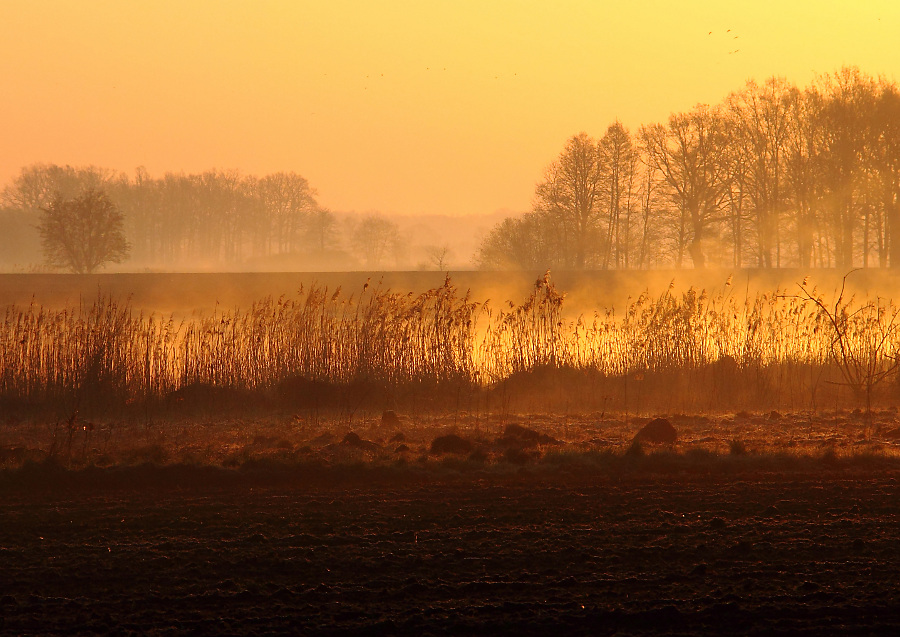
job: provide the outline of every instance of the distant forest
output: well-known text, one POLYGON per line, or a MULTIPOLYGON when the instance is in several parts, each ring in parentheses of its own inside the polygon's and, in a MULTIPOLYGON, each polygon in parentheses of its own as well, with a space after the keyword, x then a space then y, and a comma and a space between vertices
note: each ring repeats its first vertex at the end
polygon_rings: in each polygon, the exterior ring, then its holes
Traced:
POLYGON ((699 105, 688 112, 671 114, 667 123, 641 126, 635 135, 615 121, 598 141, 583 133, 571 137, 536 188, 532 210, 521 217, 508 218, 493 229, 478 251, 477 262, 483 268, 609 269, 702 266, 747 267, 900 267, 900 91, 895 83, 869 77, 855 68, 847 68, 821 77, 804 90, 776 77, 759 84, 752 80, 717 106, 699 105))
POLYGON ((380 214, 336 214, 319 205, 307 180, 293 172, 258 177, 214 170, 198 174, 166 174, 156 179, 140 168, 132 176, 102 168, 39 164, 26 167, 0 194, 0 264, 23 266, 39 261, 38 218, 57 196, 73 197, 89 189, 102 190, 122 213, 129 250, 127 269, 383 269, 416 267, 430 269, 642 269, 680 267, 900 267, 900 91, 896 84, 849 67, 820 77, 804 90, 778 78, 749 83, 716 106, 699 105, 687 112, 672 114, 666 123, 641 126, 635 134, 615 121, 598 141, 583 132, 570 138, 536 187, 531 211, 501 219, 496 215, 480 233, 476 225, 414 217, 405 227, 380 214), (463 241, 454 232, 474 235, 463 241))
MULTIPOLYGON (((26 167, 0 194, 0 267, 22 270, 47 269, 39 264, 41 248, 38 227, 42 214, 58 196, 69 200, 90 189, 104 192, 122 213, 129 254, 124 269, 194 270, 261 270, 446 269, 461 262, 471 269, 471 258, 477 247, 477 237, 469 237, 457 218, 434 215, 411 217, 330 212, 316 201, 316 192, 303 177, 294 173, 275 173, 261 178, 232 171, 212 170, 198 174, 167 174, 155 179, 140 167, 133 176, 96 166, 80 167, 39 164, 26 167)), ((482 235, 502 216, 484 216, 482 235)))

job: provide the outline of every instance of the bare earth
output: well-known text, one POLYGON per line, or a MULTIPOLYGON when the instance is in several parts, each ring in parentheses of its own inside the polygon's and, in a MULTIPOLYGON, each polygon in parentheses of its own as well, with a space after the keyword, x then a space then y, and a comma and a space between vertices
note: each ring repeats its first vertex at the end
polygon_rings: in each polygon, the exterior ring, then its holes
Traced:
POLYGON ((538 471, 528 466, 505 474, 475 471, 403 482, 395 474, 359 469, 345 479, 289 471, 174 469, 97 470, 73 476, 62 473, 48 482, 6 481, 0 491, 0 631, 4 634, 66 633, 323 634, 639 634, 900 634, 900 504, 896 469, 822 465, 783 473, 763 471, 668 472, 582 475, 538 471))

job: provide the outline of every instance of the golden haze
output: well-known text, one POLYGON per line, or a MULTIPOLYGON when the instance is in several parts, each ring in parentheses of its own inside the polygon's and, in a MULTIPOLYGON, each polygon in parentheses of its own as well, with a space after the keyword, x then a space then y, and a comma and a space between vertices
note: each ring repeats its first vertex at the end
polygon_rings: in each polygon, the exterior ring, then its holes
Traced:
POLYGON ((152 173, 234 168, 253 174, 293 170, 308 178, 323 204, 336 210, 458 214, 527 209, 535 183, 569 136, 583 130, 598 136, 617 118, 633 130, 701 102, 716 103, 748 80, 778 75, 803 85, 844 65, 857 65, 866 73, 896 79, 900 53, 896 43, 900 5, 892 0, 852 3, 834 0, 730 2, 456 2, 134 1, 75 1, 5 0, 0 7, 0 85, 4 86, 1 125, 0 183, 7 184, 22 166, 37 162, 108 167, 129 172, 142 165, 152 173))

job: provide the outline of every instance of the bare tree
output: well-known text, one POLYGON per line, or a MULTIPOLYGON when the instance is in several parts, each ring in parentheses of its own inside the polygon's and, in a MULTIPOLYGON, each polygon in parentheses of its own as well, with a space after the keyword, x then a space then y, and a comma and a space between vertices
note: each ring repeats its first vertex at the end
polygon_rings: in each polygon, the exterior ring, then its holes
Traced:
POLYGON ((56 198, 43 210, 39 228, 46 259, 50 265, 67 268, 77 273, 91 273, 106 263, 120 263, 128 256, 129 248, 123 229, 123 215, 103 191, 90 189, 72 199, 56 198))
POLYGON ((740 187, 751 205, 756 232, 759 266, 768 268, 781 266, 781 225, 786 196, 785 179, 788 137, 790 133, 790 98, 793 87, 784 79, 771 78, 761 85, 751 80, 743 90, 729 96, 727 102, 731 125, 731 145, 741 148, 745 159, 741 164, 743 171, 731 173, 733 177, 742 177, 740 187))
POLYGON ((559 256, 564 243, 557 236, 560 230, 553 219, 544 214, 536 212, 529 212, 517 218, 508 217, 494 227, 481 243, 475 256, 475 261, 479 268, 487 270, 520 269, 546 269, 560 265, 559 256))
POLYGON ((591 252, 597 252, 598 224, 600 207, 602 166, 596 144, 587 134, 581 133, 570 138, 560 156, 548 169, 544 181, 536 187, 534 211, 544 213, 563 229, 567 245, 563 248, 568 262, 568 267, 583 269, 591 263, 591 252))
POLYGON ((442 245, 430 245, 425 247, 425 251, 431 265, 440 271, 446 271, 448 260, 451 253, 450 247, 444 244, 442 245))
POLYGON ((786 176, 789 193, 789 206, 792 213, 796 242, 798 264, 802 269, 816 264, 817 245, 821 243, 821 236, 817 239, 820 229, 816 213, 820 198, 821 181, 818 177, 818 169, 815 161, 816 151, 816 133, 815 112, 818 100, 813 98, 810 93, 795 89, 789 95, 789 122, 790 130, 786 152, 786 176))
POLYGON ((311 221, 310 217, 320 212, 315 199, 315 190, 310 187, 307 180, 298 174, 292 172, 271 174, 252 183, 251 189, 262 204, 262 215, 265 220, 261 240, 267 244, 264 252, 285 253, 298 251, 302 249, 311 221))
POLYGON ((862 214, 861 197, 861 180, 863 176, 863 158, 867 150, 867 117, 874 111, 875 81, 862 74, 857 68, 845 67, 835 74, 823 76, 813 95, 819 99, 818 120, 818 151, 816 158, 823 181, 826 219, 834 240, 835 265, 845 270, 853 266, 855 232, 862 214))
POLYGON ((881 213, 882 236, 879 237, 879 264, 882 268, 888 265, 893 268, 900 268, 900 90, 895 84, 882 81, 872 120, 871 146, 867 155, 872 177, 873 194, 881 213))
POLYGON ((335 242, 337 232, 336 228, 337 222, 333 213, 328 210, 317 207, 305 217, 305 228, 304 237, 309 247, 318 253, 323 253, 327 250, 332 248, 335 242))
POLYGON ((680 212, 676 266, 681 266, 685 247, 689 253, 696 268, 703 268, 706 264, 703 244, 706 228, 719 220, 717 215, 720 202, 727 183, 726 164, 721 160, 724 142, 722 121, 715 110, 701 104, 690 112, 671 116, 667 126, 655 125, 642 128, 642 136, 651 162, 663 177, 680 212))
POLYGON ((607 223, 605 247, 602 267, 607 270, 611 265, 616 268, 629 266, 632 215, 635 198, 635 179, 637 164, 637 154, 628 131, 622 124, 617 121, 608 127, 606 134, 598 141, 598 149, 601 166, 601 189, 606 210, 607 223))
POLYGON ((361 254, 367 268, 376 269, 383 267, 385 261, 388 256, 396 253, 399 247, 400 238, 398 225, 378 214, 369 214, 356 224, 351 233, 351 243, 355 250, 361 254))

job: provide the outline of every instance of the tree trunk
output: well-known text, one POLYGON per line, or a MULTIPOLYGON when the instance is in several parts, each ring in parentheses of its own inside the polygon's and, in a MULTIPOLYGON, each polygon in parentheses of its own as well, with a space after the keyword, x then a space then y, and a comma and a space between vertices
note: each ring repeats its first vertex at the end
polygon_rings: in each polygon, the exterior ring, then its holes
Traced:
POLYGON ((887 220, 887 236, 886 241, 888 245, 889 267, 894 268, 900 268, 900 205, 896 202, 890 202, 886 207, 885 211, 887 220))

